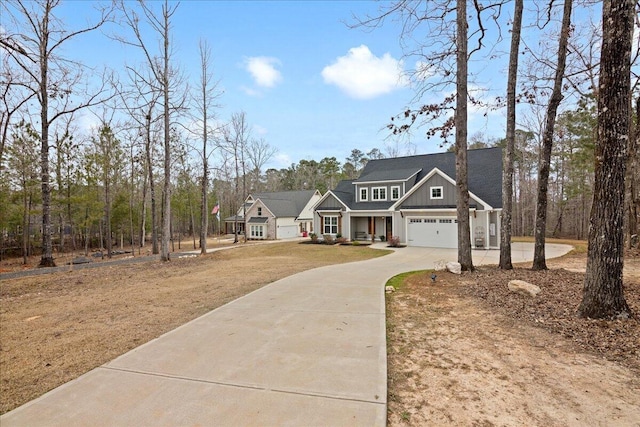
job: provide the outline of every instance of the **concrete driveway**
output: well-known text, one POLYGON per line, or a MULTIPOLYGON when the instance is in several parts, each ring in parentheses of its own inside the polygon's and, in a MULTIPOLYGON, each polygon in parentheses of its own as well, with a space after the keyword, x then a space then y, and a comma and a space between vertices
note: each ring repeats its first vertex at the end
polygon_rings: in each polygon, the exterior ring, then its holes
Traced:
MULTIPOLYGON (((457 257, 455 249, 400 248, 390 255, 366 261, 324 267, 296 274, 268 285, 186 324, 0 417, 2 427, 17 426, 385 426, 387 391, 384 284, 391 277, 402 272, 432 268, 437 260, 455 261, 457 257)), ((473 251, 474 264, 497 264, 499 252, 495 250, 473 251)), ((531 260, 534 245, 514 243, 513 262, 531 260)), ((566 245, 546 245, 547 258, 563 255, 572 248, 566 245)))

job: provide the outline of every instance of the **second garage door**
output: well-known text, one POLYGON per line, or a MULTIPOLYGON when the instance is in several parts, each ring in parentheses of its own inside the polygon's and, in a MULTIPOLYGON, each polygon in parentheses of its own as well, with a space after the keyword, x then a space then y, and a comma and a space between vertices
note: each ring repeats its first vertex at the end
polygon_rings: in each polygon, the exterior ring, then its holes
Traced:
POLYGON ((408 224, 407 233, 409 246, 445 248, 457 248, 457 220, 450 218, 441 218, 416 217, 412 218, 408 218, 408 224))
POLYGON ((298 232, 298 226, 296 225, 288 225, 286 226, 278 226, 277 231, 277 239, 284 239, 296 237, 298 232))

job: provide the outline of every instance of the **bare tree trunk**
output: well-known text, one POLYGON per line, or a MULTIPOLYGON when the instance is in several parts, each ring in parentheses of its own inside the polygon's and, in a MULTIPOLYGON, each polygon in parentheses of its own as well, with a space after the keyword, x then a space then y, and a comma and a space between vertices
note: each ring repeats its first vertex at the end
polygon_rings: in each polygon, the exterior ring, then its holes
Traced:
POLYGON ((595 152, 596 159, 594 196, 590 220, 589 243, 583 298, 578 310, 579 316, 594 318, 629 318, 631 311, 625 300, 623 290, 624 237, 623 225, 624 219, 624 199, 625 159, 630 131, 630 60, 635 0, 605 0, 603 7, 603 36, 600 69, 598 108, 598 137, 595 152))
POLYGON ((169 248, 169 242, 171 230, 171 169, 170 130, 170 121, 169 66, 169 12, 167 0, 163 6, 164 31, 163 38, 164 48, 163 63, 162 84, 164 103, 163 101, 164 117, 164 177, 163 200, 163 209, 162 216, 163 222, 161 248, 161 260, 166 261, 170 261, 169 248))
POLYGON ((152 254, 159 254, 158 239, 156 199, 155 190, 155 183, 153 171, 153 162, 151 150, 151 108, 146 117, 146 134, 145 149, 147 169, 149 184, 149 190, 151 202, 152 241, 152 254))
POLYGON ((555 123, 558 108, 562 99, 562 84, 566 63, 567 49, 571 22, 572 0, 565 0, 558 52, 558 61, 555 74, 554 84, 546 115, 539 165, 535 233, 534 257, 532 270, 547 270, 545 251, 546 229, 549 173, 555 123))
POLYGON ((458 229, 458 261, 464 271, 474 271, 471 249, 468 182, 467 167, 467 109, 468 87, 467 82, 468 68, 466 0, 457 0, 457 15, 456 34, 457 46, 457 69, 456 82, 457 94, 455 120, 456 136, 455 140, 456 164, 457 209, 458 229))
POLYGON ((507 118, 506 145, 503 160, 502 206, 501 219, 501 235, 499 269, 512 270, 511 245, 513 197, 514 154, 516 121, 516 90, 519 50, 523 8, 523 0, 516 0, 512 28, 512 37, 510 51, 507 88, 507 118))

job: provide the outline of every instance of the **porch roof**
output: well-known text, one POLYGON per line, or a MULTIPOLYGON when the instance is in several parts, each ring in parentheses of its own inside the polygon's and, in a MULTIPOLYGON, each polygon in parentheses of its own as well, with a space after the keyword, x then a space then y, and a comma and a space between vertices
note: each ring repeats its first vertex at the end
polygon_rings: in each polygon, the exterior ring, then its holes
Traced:
POLYGON ((251 217, 247 222, 250 224, 266 224, 268 221, 268 217, 251 217))

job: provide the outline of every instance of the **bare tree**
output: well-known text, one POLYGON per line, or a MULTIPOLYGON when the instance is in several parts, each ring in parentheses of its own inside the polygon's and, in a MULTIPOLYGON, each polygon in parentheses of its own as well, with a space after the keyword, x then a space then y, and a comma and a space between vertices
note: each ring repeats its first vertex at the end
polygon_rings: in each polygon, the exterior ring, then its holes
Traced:
POLYGON ((578 310, 579 316, 594 318, 630 317, 631 311, 625 300, 623 290, 624 237, 623 225, 624 219, 624 188, 626 151, 631 128, 630 119, 630 66, 635 0, 605 0, 603 7, 603 40, 601 54, 598 104, 598 139, 596 147, 596 161, 594 199, 591 213, 587 262, 583 298, 578 310))
POLYGON ((507 111, 506 144, 503 156, 502 197, 501 228, 501 236, 499 268, 508 270, 512 269, 511 247, 513 196, 514 154, 516 134, 516 91, 520 38, 522 26, 523 0, 515 0, 514 13, 512 28, 512 35, 509 60, 507 87, 507 111))
POLYGON ((207 243, 208 217, 209 213, 208 202, 209 170, 209 161, 214 149, 209 148, 209 140, 215 130, 210 123, 215 123, 216 116, 212 109, 221 107, 216 103, 221 94, 218 88, 218 81, 214 80, 211 65, 211 49, 206 41, 201 40, 199 46, 201 72, 197 89, 198 93, 196 109, 198 118, 202 122, 201 126, 202 150, 200 153, 202 164, 201 198, 200 203, 201 220, 200 227, 200 246, 201 254, 206 254, 207 250, 207 243))
POLYGON ((151 28, 152 32, 158 37, 161 47, 157 55, 153 55, 149 47, 152 43, 145 40, 141 19, 135 11, 127 8, 128 4, 124 2, 119 3, 126 24, 132 31, 134 36, 133 40, 122 37, 115 37, 125 44, 133 46, 141 50, 153 79, 147 84, 159 93, 162 106, 164 159, 163 166, 164 174, 162 212, 161 260, 166 261, 170 260, 171 208, 171 114, 183 108, 185 100, 184 95, 177 95, 179 89, 183 84, 182 77, 177 69, 171 66, 173 52, 170 48, 170 38, 171 20, 177 9, 177 5, 170 8, 167 0, 162 5, 160 13, 155 13, 149 4, 142 0, 137 1, 146 22, 151 28))
POLYGON ((457 194, 456 205, 458 224, 458 260, 463 270, 470 271, 474 270, 471 249, 469 209, 468 175, 467 168, 467 124, 468 120, 467 113, 468 85, 468 49, 466 0, 457 0, 456 15, 456 41, 457 45, 456 54, 456 96, 455 129, 456 179, 457 194))
MULTIPOLYGON (((247 197, 246 190, 246 164, 245 159, 247 151, 247 147, 251 132, 246 119, 246 113, 242 111, 241 112, 232 114, 230 124, 223 129, 224 141, 221 147, 226 153, 233 164, 232 168, 234 172, 234 192, 233 197, 236 208, 242 204, 247 197), (240 189, 240 179, 242 179, 242 192, 240 189)), ((238 230, 239 222, 236 214, 234 226, 235 230, 234 243, 238 243, 238 230)), ((246 217, 243 206, 243 220, 246 221, 246 217)), ((245 241, 246 239, 246 222, 244 225, 245 241)))
POLYGON ((272 146, 262 138, 258 139, 252 138, 247 146, 247 158, 253 183, 252 187, 255 191, 259 190, 262 170, 266 163, 270 161, 277 152, 277 148, 272 146))
POLYGON ((564 0, 563 15, 558 48, 558 58, 555 73, 554 83, 546 114, 539 164, 535 234, 534 257, 532 270, 547 270, 545 254, 546 227, 548 196, 548 184, 550 163, 556 117, 558 108, 562 100, 562 84, 565 72, 567 52, 571 21, 572 0, 564 0))
MULTIPOLYGON (((40 156, 41 173, 43 246, 40 267, 54 266, 51 219, 51 196, 49 162, 49 128, 59 118, 87 107, 103 102, 104 86, 94 91, 87 89, 84 84, 83 65, 60 56, 59 52, 74 38, 100 28, 110 17, 110 9, 102 9, 96 22, 78 30, 66 30, 64 23, 55 16, 55 10, 60 4, 60 0, 42 0, 35 2, 26 2, 22 0, 3 2, 5 23, 9 22, 20 34, 20 44, 8 48, 6 43, 1 44, 6 53, 17 66, 30 77, 24 84, 24 90, 37 99, 39 112, 41 145, 40 156), (78 103, 75 97, 81 94, 83 99, 78 103), (70 102, 73 94, 75 102, 70 102)), ((103 86, 107 80, 102 78, 103 86)))

